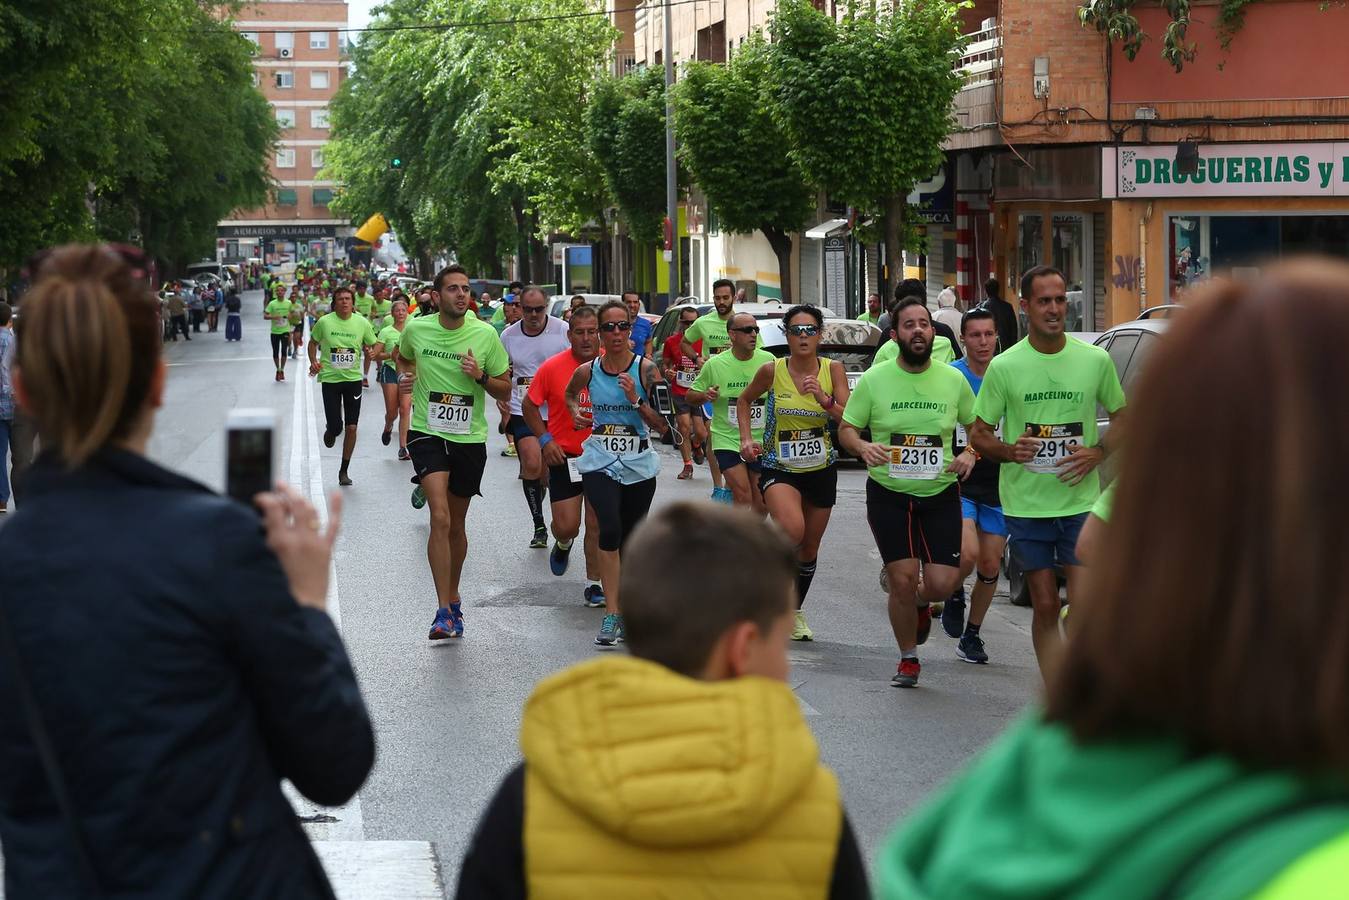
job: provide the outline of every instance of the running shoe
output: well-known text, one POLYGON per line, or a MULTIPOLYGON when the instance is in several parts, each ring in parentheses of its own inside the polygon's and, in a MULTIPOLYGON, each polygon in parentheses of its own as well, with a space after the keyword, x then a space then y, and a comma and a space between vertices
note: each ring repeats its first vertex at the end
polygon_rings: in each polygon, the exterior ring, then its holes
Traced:
POLYGON ((917 658, 905 658, 900 661, 897 672, 892 678, 891 682, 892 686, 907 688, 913 688, 917 686, 918 681, 921 670, 921 666, 917 658))
POLYGON ((398 453, 398 459, 401 461, 406 461, 410 460, 410 455, 405 447, 400 447, 398 453))
POLYGON ((369 387, 369 383, 368 378, 362 378, 362 386, 363 388, 367 388, 369 387))
POLYGON ((961 637, 956 649, 956 654, 958 658, 969 663, 984 664, 988 663, 988 656, 985 650, 983 641, 978 634, 966 633, 961 637))
POLYGON ((339 486, 346 487, 352 486, 353 482, 346 471, 339 471, 338 478, 339 486))
POLYGON ((795 619, 793 629, 791 635, 791 640, 796 641, 813 641, 813 632, 808 625, 801 610, 795 611, 795 619))
POLYGON ((278 373, 278 381, 284 383, 286 379, 285 378, 285 374, 284 370, 279 372, 278 373))
POLYGON ((387 429, 382 432, 381 437, 382 444, 386 446, 390 445, 392 436, 392 429, 387 429))
POLYGON ((685 463, 683 468, 677 476, 677 480, 690 480, 693 476, 693 467, 692 463, 685 463))
POLYGON ((594 643, 599 646, 613 646, 621 639, 622 625, 621 615, 610 613, 604 616, 600 630, 594 639, 594 643))
POLYGON ((518 454, 513 444, 508 443, 505 449, 502 450, 500 455, 503 457, 516 458, 518 454))
POLYGON ((711 497, 712 501, 728 505, 734 505, 734 495, 730 488, 721 487, 719 488, 714 488, 711 497))
POLYGON ((548 544, 548 532, 545 526, 540 525, 535 528, 532 540, 528 546, 532 549, 540 549, 547 548, 548 544))
POLYGON ((700 444, 694 444, 691 451, 693 464, 698 465, 703 465, 705 460, 705 456, 703 448, 700 444))
POLYGON ((325 430, 323 437, 323 442, 326 448, 330 448, 334 447, 337 434, 325 430))
MULTIPOLYGON (((569 562, 569 557, 574 541, 569 541, 564 548, 560 541, 555 541, 549 555, 549 564, 552 575, 561 576, 566 572, 569 562)), ((589 598, 587 594, 587 602, 589 598)))
POLYGON ((584 604, 590 608, 599 608, 604 607, 607 601, 601 585, 597 584, 586 585, 584 592, 584 604))
POLYGON ((941 615, 942 628, 951 639, 960 639, 964 631, 964 624, 966 603, 965 599, 953 596, 945 602, 941 615))
POLYGON ((918 645, 924 644, 927 640, 931 631, 932 617, 931 605, 925 604, 917 608, 917 618, 916 641, 918 645))
POLYGON ((280 382, 282 379, 282 372, 278 369, 274 377, 274 382, 280 382))
POLYGON ((437 609, 428 637, 429 640, 441 640, 449 638, 453 635, 453 630, 449 608, 442 607, 437 609))
POLYGON ((450 604, 449 608, 451 629, 451 637, 458 638, 462 638, 464 633, 464 619, 460 602, 455 602, 450 604))
POLYGON ((411 503, 414 509, 422 509, 426 504, 426 496, 421 486, 417 485, 413 490, 411 496, 411 503))

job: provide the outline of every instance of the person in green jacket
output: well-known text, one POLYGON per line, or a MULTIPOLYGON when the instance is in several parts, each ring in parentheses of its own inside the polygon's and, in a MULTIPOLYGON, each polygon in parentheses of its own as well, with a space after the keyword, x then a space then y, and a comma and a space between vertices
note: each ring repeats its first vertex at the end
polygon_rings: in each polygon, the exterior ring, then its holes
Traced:
POLYGON ((876 880, 882 898, 1242 898, 1274 900, 1344 896, 1349 877, 1349 593, 1343 573, 1349 540, 1343 521, 1349 486, 1337 473, 1349 451, 1349 357, 1341 346, 1349 327, 1349 264, 1303 260, 1278 266, 1254 283, 1213 283, 1192 299, 1153 355, 1130 404, 1120 471, 1065 649, 1050 670, 1043 707, 1027 714, 950 785, 904 821, 879 852, 876 880))

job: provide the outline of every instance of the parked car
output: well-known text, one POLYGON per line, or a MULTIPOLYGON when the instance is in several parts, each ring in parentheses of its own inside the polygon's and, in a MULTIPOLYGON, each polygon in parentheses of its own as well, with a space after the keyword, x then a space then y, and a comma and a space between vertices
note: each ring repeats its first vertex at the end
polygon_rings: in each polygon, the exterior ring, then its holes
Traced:
MULTIPOLYGON (((1092 342, 1108 352, 1115 367, 1127 401, 1132 400, 1132 395, 1148 358, 1156 349, 1177 306, 1148 309, 1138 319, 1117 325, 1096 336, 1092 342), (1167 310, 1159 316, 1158 310, 1167 310)), ((1009 583, 1009 597, 1014 606, 1031 606, 1029 591, 1023 571, 1012 555, 1009 548, 1004 550, 1003 571, 1009 583)), ((1098 405, 1097 414, 1098 434, 1102 440, 1110 427, 1108 412, 1098 405)), ((1114 476, 1112 461, 1108 460, 1101 471, 1102 483, 1108 483, 1114 476)), ((1064 583, 1064 575, 1059 572, 1060 586, 1064 583)))
MULTIPOLYGON (((684 298, 670 307, 661 315, 660 320, 653 332, 653 343, 656 350, 656 358, 659 363, 660 350, 666 339, 676 330, 679 314, 683 309, 694 308, 700 316, 712 311, 714 307, 712 303, 691 297, 684 298)), ((790 306, 774 301, 766 302, 742 303, 735 305, 735 311, 751 313, 761 323, 766 320, 779 319, 790 306)), ((837 314, 826 308, 820 308, 826 319, 838 319, 837 314)))
MULTIPOLYGON (((549 299, 549 315, 562 319, 563 312, 569 307, 571 298, 575 294, 554 294, 549 299)), ((622 300, 622 294, 609 294, 587 293, 582 292, 578 294, 584 298, 587 305, 598 307, 612 300, 622 300)), ((642 310, 647 309, 643 303, 642 310)))

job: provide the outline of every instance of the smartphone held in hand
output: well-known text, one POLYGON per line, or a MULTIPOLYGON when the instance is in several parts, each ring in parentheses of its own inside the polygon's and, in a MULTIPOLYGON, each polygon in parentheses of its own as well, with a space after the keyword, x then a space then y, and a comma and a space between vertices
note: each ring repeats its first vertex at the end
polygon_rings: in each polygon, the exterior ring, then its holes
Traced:
POLYGON ((256 494, 274 489, 274 475, 276 414, 271 409, 240 409, 231 411, 226 421, 226 495, 251 507, 256 494))

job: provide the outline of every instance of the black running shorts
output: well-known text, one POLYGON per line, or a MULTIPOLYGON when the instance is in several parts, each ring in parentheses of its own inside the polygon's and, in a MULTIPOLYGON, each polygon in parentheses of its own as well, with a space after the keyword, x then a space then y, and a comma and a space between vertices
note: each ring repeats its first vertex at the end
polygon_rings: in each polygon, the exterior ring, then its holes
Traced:
POLYGON ((486 443, 456 443, 435 435, 409 430, 407 448, 417 475, 424 487, 426 475, 442 472, 449 472, 449 492, 455 496, 465 498, 481 495, 480 486, 486 463, 486 443))
POLYGON ((906 559, 917 559, 925 563, 959 567, 962 531, 962 516, 959 489, 954 483, 935 496, 919 497, 891 490, 868 477, 866 489, 867 519, 884 564, 906 559))
POLYGON ((362 396, 362 385, 358 380, 349 382, 326 382, 321 384, 321 390, 325 415, 325 429, 328 434, 336 435, 342 432, 344 426, 354 426, 358 423, 362 396))

